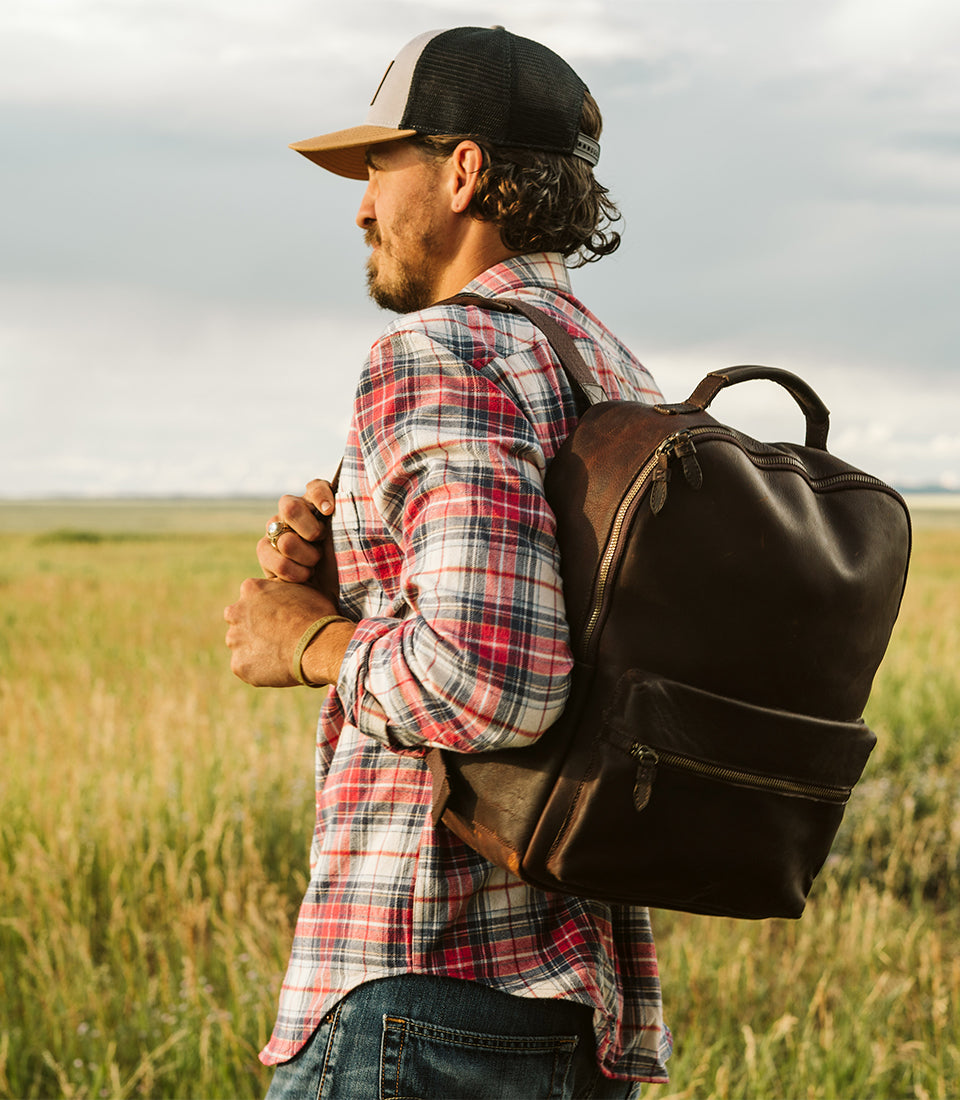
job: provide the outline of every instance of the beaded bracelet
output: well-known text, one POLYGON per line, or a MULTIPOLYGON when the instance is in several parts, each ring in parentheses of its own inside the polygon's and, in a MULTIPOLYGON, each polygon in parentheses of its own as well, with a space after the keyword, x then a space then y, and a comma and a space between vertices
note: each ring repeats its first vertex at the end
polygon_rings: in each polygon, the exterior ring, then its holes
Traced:
POLYGON ((351 621, 342 616, 331 614, 318 619, 307 628, 302 635, 295 650, 292 665, 294 675, 300 684, 312 688, 318 688, 328 685, 313 683, 307 680, 302 669, 302 659, 306 649, 320 632, 331 623, 339 621, 344 622, 351 621))

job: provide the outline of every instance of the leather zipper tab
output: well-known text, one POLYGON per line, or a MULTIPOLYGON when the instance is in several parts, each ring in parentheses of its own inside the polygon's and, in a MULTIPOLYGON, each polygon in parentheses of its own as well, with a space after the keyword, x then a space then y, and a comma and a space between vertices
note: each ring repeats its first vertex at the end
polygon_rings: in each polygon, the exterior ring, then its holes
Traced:
POLYGON ((658 452, 656 465, 653 472, 650 499, 650 507, 653 514, 659 514, 666 502, 667 496, 667 488, 671 475, 669 467, 669 457, 665 449, 658 452))
POLYGON ((685 480, 692 489, 699 490, 702 486, 703 480, 701 467, 696 456, 696 448, 689 432, 680 432, 675 438, 674 452, 680 459, 685 480))
POLYGON ((632 755, 637 761, 636 775, 633 794, 634 806, 638 812, 643 811, 649 802, 659 759, 657 752, 649 746, 638 743, 634 743, 630 750, 632 755))
POLYGON ((682 472, 686 482, 693 490, 700 490, 703 481, 701 468, 696 455, 696 448, 689 432, 685 430, 673 434, 661 442, 655 453, 656 463, 653 473, 650 497, 650 509, 654 515, 659 514, 666 502, 669 482, 671 478, 670 461, 674 456, 680 459, 682 472))

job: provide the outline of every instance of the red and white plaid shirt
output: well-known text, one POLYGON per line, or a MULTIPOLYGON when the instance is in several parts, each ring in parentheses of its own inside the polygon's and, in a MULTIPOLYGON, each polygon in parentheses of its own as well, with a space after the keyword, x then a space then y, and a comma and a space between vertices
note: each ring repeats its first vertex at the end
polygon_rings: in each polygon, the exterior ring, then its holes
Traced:
MULTIPOLYGON (((360 983, 405 972, 441 975, 478 982, 520 997, 565 998, 594 1006, 600 1064, 609 1075, 663 1082, 671 1038, 663 1023, 655 949, 646 908, 604 904, 536 890, 488 862, 431 819, 431 777, 423 757, 428 744, 466 753, 530 744, 557 719, 566 701, 571 666, 553 517, 544 499, 543 477, 548 462, 576 422, 570 387, 543 336, 524 317, 468 307, 437 306, 398 318, 373 347, 358 388, 339 486, 334 526, 343 612, 360 623, 319 718, 316 761, 316 824, 311 854, 312 878, 302 906, 273 1036, 260 1057, 268 1065, 291 1059, 338 1000, 360 983)), ((574 298, 561 256, 536 253, 495 266, 463 289, 480 295, 524 297, 551 313, 574 338, 609 395, 659 401, 654 381, 627 349, 574 298)))

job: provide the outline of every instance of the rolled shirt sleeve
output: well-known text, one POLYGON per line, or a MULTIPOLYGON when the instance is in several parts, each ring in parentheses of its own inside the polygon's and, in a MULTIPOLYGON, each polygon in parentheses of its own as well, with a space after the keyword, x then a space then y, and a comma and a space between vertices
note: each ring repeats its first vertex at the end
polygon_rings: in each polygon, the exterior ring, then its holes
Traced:
MULTIPOLYGON (((373 537, 362 553, 397 553, 397 586, 390 615, 363 618, 345 657, 336 689, 347 722, 394 750, 424 752, 429 745, 467 753, 529 744, 559 717, 567 697, 571 665, 553 516, 543 493, 544 448, 511 387, 509 362, 469 358, 418 331, 389 331, 373 349, 358 391, 352 435, 358 456, 356 507, 365 509, 373 537)), ((343 596, 351 597, 349 575, 343 596)))

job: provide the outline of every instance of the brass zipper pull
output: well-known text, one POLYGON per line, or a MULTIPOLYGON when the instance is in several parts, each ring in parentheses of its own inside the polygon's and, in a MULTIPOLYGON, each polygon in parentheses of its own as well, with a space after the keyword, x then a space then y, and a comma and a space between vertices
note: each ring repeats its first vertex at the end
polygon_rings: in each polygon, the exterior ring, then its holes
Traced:
POLYGON ((644 810, 649 801, 659 759, 657 752, 649 746, 635 742, 631 748, 631 754, 637 761, 636 777, 634 786, 633 799, 636 810, 640 812, 644 810))
POLYGON ((669 456, 666 450, 661 449, 658 453, 656 466, 653 472, 650 500, 650 507, 653 514, 658 514, 665 505, 667 497, 667 487, 672 474, 669 468, 669 456))
POLYGON ((681 460, 683 474, 688 485, 695 490, 699 490, 702 485, 702 471, 696 455, 696 448, 690 435, 686 432, 680 432, 675 438, 674 452, 681 460))
POLYGON ((656 450, 656 464, 653 472, 650 499, 650 507, 653 514, 659 514, 666 502, 669 482, 671 478, 670 459, 675 456, 680 459, 684 479, 691 488, 698 490, 702 487, 702 471, 696 456, 696 448, 688 431, 681 431, 665 439, 656 450))

